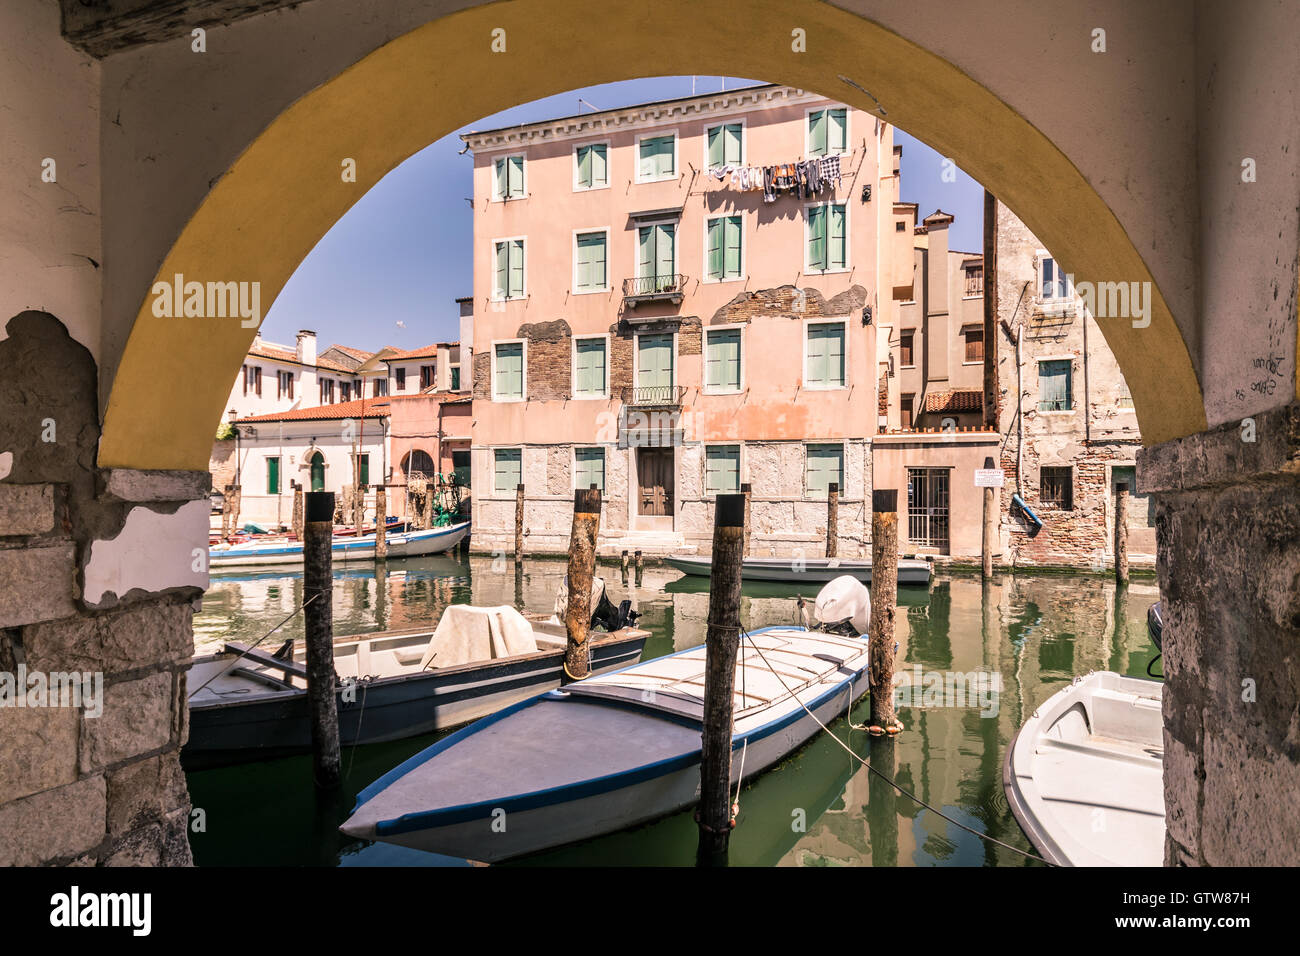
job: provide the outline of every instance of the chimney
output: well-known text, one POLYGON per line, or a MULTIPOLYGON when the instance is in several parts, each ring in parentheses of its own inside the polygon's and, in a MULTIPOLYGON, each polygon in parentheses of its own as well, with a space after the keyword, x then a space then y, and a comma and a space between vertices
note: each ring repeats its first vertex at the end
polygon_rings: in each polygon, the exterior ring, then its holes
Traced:
POLYGON ((316 334, 310 330, 302 330, 297 333, 296 357, 299 362, 305 365, 315 366, 317 360, 316 341, 316 334))
POLYGON ((927 358, 927 379, 931 382, 947 382, 949 378, 950 321, 949 308, 949 251, 948 230, 955 217, 938 208, 934 213, 924 219, 923 223, 927 230, 926 276, 925 335, 927 358))

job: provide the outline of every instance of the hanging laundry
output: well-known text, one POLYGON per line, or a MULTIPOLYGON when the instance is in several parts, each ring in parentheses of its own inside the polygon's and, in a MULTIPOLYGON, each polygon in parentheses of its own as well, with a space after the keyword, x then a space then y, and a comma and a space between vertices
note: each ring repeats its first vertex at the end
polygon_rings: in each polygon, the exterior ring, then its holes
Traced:
POLYGON ((820 169, 821 177, 826 180, 833 180, 837 189, 839 186, 841 177, 840 160, 840 155, 834 155, 823 157, 820 162, 820 169))
POLYGON ((765 203, 775 202, 776 198, 775 187, 776 167, 772 166, 763 167, 763 197, 765 203))
POLYGON ((808 186, 811 194, 817 195, 822 192, 824 185, 821 174, 821 165, 819 160, 811 160, 806 163, 808 186))

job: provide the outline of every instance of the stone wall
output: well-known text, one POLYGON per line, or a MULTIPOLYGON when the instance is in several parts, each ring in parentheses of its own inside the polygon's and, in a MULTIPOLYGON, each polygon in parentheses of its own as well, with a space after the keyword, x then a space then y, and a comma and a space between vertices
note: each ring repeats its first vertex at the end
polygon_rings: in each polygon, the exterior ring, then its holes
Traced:
POLYGON ((202 590, 190 585, 149 589, 111 546, 115 540, 134 541, 128 525, 140 526, 141 514, 173 516, 191 500, 207 496, 207 474, 104 471, 94 467, 99 434, 95 367, 88 350, 70 339, 61 322, 46 313, 24 312, 10 320, 0 347, 0 410, 0 659, 0 680, 38 706, 0 708, 0 865, 189 865, 187 833, 190 804, 177 756, 187 734, 186 675, 193 652, 191 609, 202 590), (28 689, 73 673, 87 677, 79 696, 34 701, 28 689))

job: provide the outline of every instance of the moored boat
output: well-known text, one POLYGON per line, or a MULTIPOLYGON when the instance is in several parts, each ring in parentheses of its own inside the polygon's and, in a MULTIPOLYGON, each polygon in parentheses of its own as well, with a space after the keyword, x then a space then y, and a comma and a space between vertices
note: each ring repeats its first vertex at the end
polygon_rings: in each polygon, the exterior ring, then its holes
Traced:
MULTIPOLYGON (((210 546, 209 551, 209 566, 211 570, 264 565, 286 565, 301 564, 303 560, 303 542, 285 539, 270 541, 252 541, 240 544, 210 546)), ((442 553, 455 547, 470 531, 470 522, 466 521, 442 527, 386 534, 389 559, 442 553)), ((336 535, 331 543, 332 560, 337 563, 374 559, 376 535, 371 533, 363 535, 336 535)))
MULTIPOLYGON (((451 735, 389 772, 360 793, 354 812, 341 828, 348 835, 486 862, 499 861, 637 825, 692 805, 698 798, 706 650, 702 645, 569 685, 512 706, 451 735)), ((868 690, 867 643, 861 632, 869 613, 849 613, 854 635, 782 626, 762 628, 743 636, 736 668, 732 749, 732 780, 749 779, 781 761, 868 690)), ((866 599, 865 588, 848 580, 866 599)))
POLYGON ((1004 769, 1004 790, 1015 818, 1036 849, 1051 863, 1072 866, 1160 866, 1163 860, 1164 844, 1162 683, 1101 671, 1077 679, 1038 707, 1008 748, 1004 769))
MULTIPOLYGON (((868 585, 871 579, 871 561, 863 559, 831 558, 760 558, 745 558, 742 567, 742 580, 778 582, 794 584, 826 583, 842 575, 850 575, 868 585)), ((898 585, 928 585, 931 575, 931 562, 918 559, 899 559, 898 564, 898 585)), ((712 563, 708 555, 696 557, 671 556, 664 558, 666 564, 686 574, 707 577, 711 574, 712 563)))

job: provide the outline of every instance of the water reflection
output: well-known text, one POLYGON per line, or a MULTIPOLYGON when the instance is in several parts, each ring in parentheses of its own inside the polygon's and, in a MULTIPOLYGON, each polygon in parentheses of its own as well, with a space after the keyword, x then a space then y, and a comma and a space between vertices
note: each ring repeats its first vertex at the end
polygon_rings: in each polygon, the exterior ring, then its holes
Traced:
MULTIPOLYGON (((1098 576, 1020 576, 983 583, 977 577, 951 576, 938 579, 927 589, 901 588, 897 628, 899 672, 998 675, 1001 689, 988 717, 970 700, 962 706, 921 706, 923 697, 898 707, 905 731, 893 741, 870 738, 841 717, 830 731, 906 789, 963 824, 1025 850, 1031 849, 1005 805, 1000 777, 1006 747, 1030 711, 1077 674, 1107 669, 1142 677, 1155 652, 1145 632, 1145 612, 1158 595, 1155 584, 1138 581, 1121 588, 1098 576)), ((732 865, 1026 865, 1025 858, 966 832, 901 795, 824 734, 740 792, 740 820, 732 838, 732 865)), ((362 787, 437 737, 344 750, 345 792, 334 807, 317 807, 311 788, 309 759, 297 758, 190 774, 193 803, 207 811, 208 832, 192 836, 198 864, 444 865, 464 862, 345 838, 334 830, 362 787)), ((335 582, 335 623, 339 634, 433 625, 449 603, 512 604, 530 610, 551 610, 566 565, 560 560, 531 560, 519 571, 507 560, 442 556, 391 563, 381 574, 357 569, 342 572, 335 582)), ((199 649, 213 649, 226 640, 254 641, 301 603, 301 574, 274 572, 215 578, 194 625, 199 649)), ((703 643, 707 612, 707 578, 683 578, 668 568, 647 564, 641 586, 623 582, 618 565, 601 566, 613 599, 630 598, 651 635, 644 659, 703 643)), ((540 854, 514 865, 693 864, 697 832, 689 811, 633 830, 540 854)), ((743 586, 742 619, 749 628, 795 622, 798 594, 810 599, 817 589, 754 582, 743 586)), ((299 614, 270 643, 302 634, 299 614)), ((848 718, 856 725, 866 721, 870 704, 863 700, 848 718)))

